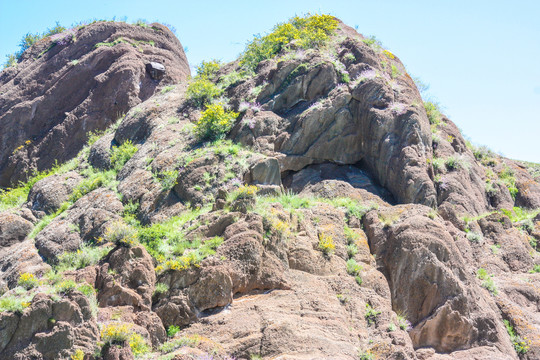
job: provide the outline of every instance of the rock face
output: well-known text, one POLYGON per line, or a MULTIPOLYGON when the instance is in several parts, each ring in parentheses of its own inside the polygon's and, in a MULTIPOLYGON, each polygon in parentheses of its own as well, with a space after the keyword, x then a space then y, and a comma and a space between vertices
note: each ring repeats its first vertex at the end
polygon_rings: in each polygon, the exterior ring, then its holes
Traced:
POLYGON ((62 41, 45 38, 26 52, 17 66, 1 71, 0 83, 0 187, 7 187, 25 179, 29 171, 47 169, 57 161, 61 163, 75 156, 91 132, 104 130, 134 106, 150 97, 159 85, 177 83, 187 78, 191 72, 180 42, 165 26, 154 24, 145 27, 111 22, 97 22, 89 25, 77 27, 62 34, 62 41), (155 68, 160 65, 166 69, 158 72, 160 76, 153 76, 145 70, 148 62, 156 63, 155 68))
MULTIPOLYGON (((325 48, 299 50, 293 40, 276 57, 260 62, 253 73, 243 73, 238 61, 223 65, 207 78, 224 92, 223 99, 239 116, 224 140, 201 142, 192 130, 203 110, 188 99, 187 62, 177 40, 160 24, 144 27, 100 22, 76 31, 76 38, 43 52, 52 40, 44 40, 26 53, 17 68, 3 71, 0 79, 9 91, 0 97, 0 126, 10 126, 15 116, 21 116, 24 136, 42 125, 43 133, 17 152, 0 150, 0 178, 4 185, 22 178, 25 170, 48 168, 58 153, 45 151, 55 139, 67 152, 63 160, 72 157, 89 131, 106 128, 121 112, 124 118, 78 155, 76 161, 33 184, 25 201, 16 196, 30 187, 0 194, 0 358, 27 359, 134 359, 143 351, 146 358, 191 359, 354 359, 437 360, 538 359, 540 355, 539 285, 540 185, 524 165, 467 144, 454 123, 442 114, 428 115, 415 85, 398 58, 341 23, 325 48), (74 88, 63 83, 79 79, 100 92, 84 88, 58 105, 65 117, 50 109, 53 99, 74 88), (110 345, 101 346, 105 338, 97 329, 111 325, 123 333, 110 345), (46 93, 38 79, 45 68, 56 81, 46 93), (111 151, 130 140, 131 153, 111 151), (5 100, 18 90, 22 101, 5 100), (35 98, 24 89, 35 89, 35 98), (117 41, 110 46, 95 43, 117 41)), ((0 135, 2 150, 17 145, 13 139, 0 135)))
POLYGON ((354 30, 341 23, 339 36, 346 38, 335 45, 337 57, 328 57, 316 52, 303 54, 301 58, 278 61, 269 60, 260 64, 253 83, 245 82, 230 89, 230 95, 239 98, 250 93, 250 87, 266 83, 255 100, 263 105, 263 111, 246 116, 253 116, 250 123, 236 129, 233 136, 242 143, 279 152, 281 171, 298 171, 309 165, 327 162, 342 164, 355 164, 362 162, 373 174, 379 183, 390 191, 399 202, 414 202, 436 207, 436 192, 429 174, 427 159, 432 158, 432 150, 429 124, 420 95, 401 63, 393 54, 379 53, 363 42, 354 30), (335 63, 340 63, 353 81, 346 84, 341 81, 335 63), (389 64, 400 71, 392 73, 389 64))
POLYGON ((49 295, 37 294, 34 298, 31 305, 21 314, 0 313, 0 320, 3 329, 0 339, 0 354, 7 359, 25 359, 37 358, 47 360, 66 358, 75 353, 76 349, 80 349, 85 353, 93 353, 93 347, 99 336, 98 327, 92 315, 90 305, 87 299, 83 294, 74 291, 59 300, 54 300, 49 295))

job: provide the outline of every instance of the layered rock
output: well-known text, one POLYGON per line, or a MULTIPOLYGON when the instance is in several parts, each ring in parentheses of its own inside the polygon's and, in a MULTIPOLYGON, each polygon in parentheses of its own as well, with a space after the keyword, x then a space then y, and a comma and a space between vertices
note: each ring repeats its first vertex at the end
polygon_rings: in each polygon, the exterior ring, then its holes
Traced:
POLYGON ((62 163, 76 155, 86 141, 89 133, 104 130, 134 106, 150 97, 160 85, 180 82, 190 75, 189 66, 180 42, 166 27, 158 24, 143 27, 121 23, 102 21, 74 28, 52 38, 45 38, 25 52, 17 65, 1 72, 0 80, 0 187, 7 187, 25 179, 31 170, 43 170, 49 168, 56 162, 62 163), (146 69, 146 63, 155 62, 165 65, 165 75, 159 80, 154 80, 146 69))

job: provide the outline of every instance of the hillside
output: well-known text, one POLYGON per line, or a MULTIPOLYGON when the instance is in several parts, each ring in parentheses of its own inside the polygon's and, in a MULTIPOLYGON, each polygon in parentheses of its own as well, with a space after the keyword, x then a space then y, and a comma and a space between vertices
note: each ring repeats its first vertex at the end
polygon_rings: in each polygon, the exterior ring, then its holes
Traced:
POLYGON ((18 63, 0 72, 0 215, 0 359, 428 359, 540 359, 540 259, 536 248, 540 237, 540 187, 538 165, 511 160, 470 144, 436 105, 425 101, 397 56, 330 15, 296 17, 253 40, 236 61, 224 65, 216 61, 203 62, 192 76, 180 42, 164 25, 97 22, 40 40, 23 53, 18 63))

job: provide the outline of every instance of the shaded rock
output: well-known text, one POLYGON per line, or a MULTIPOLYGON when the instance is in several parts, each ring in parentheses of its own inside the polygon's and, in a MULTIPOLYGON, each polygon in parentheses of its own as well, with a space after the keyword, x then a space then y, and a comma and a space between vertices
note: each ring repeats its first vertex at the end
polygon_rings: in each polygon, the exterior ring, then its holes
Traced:
MULTIPOLYGON (((375 184, 374 182, 366 172, 357 167, 349 165, 343 166, 332 164, 322 164, 320 165, 311 165, 296 173, 289 174, 284 182, 285 185, 295 192, 300 192, 310 185, 312 186, 326 180, 331 180, 340 181, 348 183, 355 189, 362 189, 373 194, 372 198, 377 199, 381 198, 393 204, 392 195, 385 189, 375 184)), ((340 196, 346 196, 344 193, 340 196)))
POLYGON ((267 185, 281 185, 281 175, 278 161, 274 158, 269 158, 259 161, 252 166, 250 170, 250 178, 248 182, 256 184, 267 185))
POLYGON ((91 146, 89 155, 88 160, 89 164, 93 166, 94 168, 103 170, 107 170, 111 167, 110 152, 113 144, 114 134, 107 134, 99 139, 91 146))
POLYGON ((30 222, 15 214, 5 212, 0 214, 0 248, 7 247, 20 242, 23 241, 33 228, 33 224, 30 222))
POLYGON ((145 64, 151 61, 164 64, 168 70, 160 83, 177 83, 189 77, 190 69, 181 44, 171 31, 159 24, 144 27, 118 22, 101 21, 86 26, 82 26, 65 32, 66 46, 56 42, 50 37, 46 37, 24 53, 15 71, 3 73, 0 79, 0 135, 0 186, 8 186, 25 179, 32 169, 43 170, 49 168, 57 161, 62 163, 76 155, 85 143, 88 133, 106 128, 137 104, 147 99, 155 92, 158 85, 146 71, 145 64), (95 46, 98 44, 110 44, 115 46, 95 46), (77 38, 76 42, 71 41, 72 36, 77 38))
POLYGON ((120 345, 112 344, 108 344, 103 348, 102 353, 103 360, 134 360, 135 358, 127 341, 120 345))
POLYGON ((146 64, 146 70, 154 80, 162 80, 166 73, 165 68, 162 64, 154 62, 151 62, 146 64))

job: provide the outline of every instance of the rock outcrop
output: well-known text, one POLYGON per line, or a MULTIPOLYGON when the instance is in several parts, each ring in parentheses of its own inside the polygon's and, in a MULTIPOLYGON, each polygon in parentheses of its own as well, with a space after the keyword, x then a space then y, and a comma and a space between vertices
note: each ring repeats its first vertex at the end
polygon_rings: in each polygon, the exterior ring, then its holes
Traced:
POLYGON ((337 28, 324 47, 303 50, 296 39, 247 73, 239 61, 215 66, 215 73, 186 81, 190 71, 179 41, 160 24, 144 26, 100 22, 68 32, 74 37, 52 47, 54 39, 44 39, 25 53, 19 65, 0 74, 0 127, 10 128, 20 116, 21 132, 0 138, 0 186, 12 185, 32 169, 43 170, 73 157, 69 167, 59 167, 31 186, 0 194, 0 308, 0 358, 68 359, 76 355, 88 359, 132 359, 145 352, 148 358, 194 359, 430 359, 537 359, 540 355, 539 285, 540 185, 523 164, 469 145, 451 120, 426 108, 415 84, 397 57, 336 20, 337 28), (190 98, 189 85, 202 79, 225 95, 215 102, 239 114, 225 138, 210 142, 201 141, 193 130, 205 109, 190 98), (90 132, 107 129, 103 135, 75 155, 90 132), (53 109, 51 104, 68 91, 74 95, 53 109), (109 126, 124 113, 117 126, 109 126), (44 81, 44 70, 53 75, 44 81))
POLYGON ((97 22, 74 28, 54 37, 44 38, 25 52, 17 65, 1 72, 0 80, 0 187, 8 187, 26 179, 31 171, 48 169, 56 162, 61 163, 73 158, 80 150, 91 132, 102 131, 119 119, 131 108, 153 95, 159 85, 178 83, 186 79, 190 73, 189 66, 180 42, 168 28, 159 24, 140 26, 111 22, 97 22), (146 69, 146 65, 153 62, 163 65, 166 73, 155 80, 146 69))

